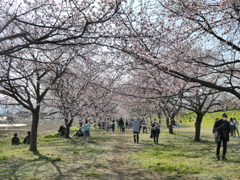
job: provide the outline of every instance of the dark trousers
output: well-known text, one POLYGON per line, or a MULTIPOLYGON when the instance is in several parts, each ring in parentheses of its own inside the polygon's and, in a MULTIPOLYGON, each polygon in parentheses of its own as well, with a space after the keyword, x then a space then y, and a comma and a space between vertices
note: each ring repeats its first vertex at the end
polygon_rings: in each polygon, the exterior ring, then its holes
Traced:
POLYGON ((158 144, 158 137, 156 137, 158 136, 154 137, 154 143, 157 144, 158 144))
POLYGON ((219 156, 220 156, 220 150, 222 142, 223 142, 223 157, 227 156, 226 155, 227 149, 227 141, 225 140, 220 140, 222 141, 217 141, 217 150, 216 155, 219 156))
POLYGON ((134 133, 134 143, 139 143, 139 133, 134 133))

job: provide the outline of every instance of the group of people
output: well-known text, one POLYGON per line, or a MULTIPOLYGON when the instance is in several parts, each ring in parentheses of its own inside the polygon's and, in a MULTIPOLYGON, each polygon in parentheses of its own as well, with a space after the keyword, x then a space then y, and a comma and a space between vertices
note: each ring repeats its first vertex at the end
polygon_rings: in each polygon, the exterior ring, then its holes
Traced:
MULTIPOLYGON (((134 143, 139 143, 139 134, 141 129, 141 125, 143 128, 143 132, 145 132, 147 125, 145 124, 141 124, 136 118, 132 123, 132 127, 134 143)), ((151 133, 150 138, 153 138, 154 142, 154 144, 158 144, 159 140, 160 131, 160 127, 159 123, 155 120, 151 125, 151 133)))
MULTIPOLYGON (((13 135, 11 142, 11 145, 20 145, 20 140, 17 133, 14 133, 14 137, 13 135)), ((30 144, 30 131, 28 131, 27 134, 28 135, 24 138, 23 143, 24 144, 30 144)))
POLYGON ((239 137, 238 126, 238 121, 234 118, 230 118, 230 121, 227 120, 228 118, 227 114, 225 112, 223 115, 222 113, 222 118, 220 119, 217 118, 214 124, 213 131, 213 132, 215 139, 216 147, 217 145, 216 152, 216 159, 219 160, 220 160, 220 150, 221 146, 223 147, 222 160, 227 160, 226 156, 227 150, 227 142, 229 141, 230 137, 231 135, 231 137, 235 136, 236 138, 236 133, 238 133, 238 137, 239 137))
MULTIPOLYGON (((85 121, 84 126, 82 122, 80 125, 80 126, 79 130, 76 131, 74 135, 75 136, 80 137, 84 137, 84 141, 89 141, 90 139, 90 126, 89 121, 85 121)), ((66 128, 64 125, 61 125, 59 128, 58 132, 58 136, 60 137, 64 137, 66 128)))
MULTIPOLYGON (((148 125, 148 124, 140 119, 130 120, 125 120, 122 118, 121 118, 117 120, 107 121, 101 124, 100 129, 105 129, 107 133, 111 129, 112 132, 115 132, 116 126, 117 126, 121 133, 125 132, 126 127, 131 127, 133 132, 134 142, 135 143, 139 143, 139 134, 142 127, 143 133, 147 133, 148 125), (105 128, 102 128, 104 124, 105 128)), ((89 121, 84 122, 86 123, 81 123, 80 126, 79 130, 75 132, 74 136, 80 137, 84 137, 84 140, 87 141, 90 139, 90 125, 89 121)), ((150 138, 153 138, 155 144, 158 144, 158 142, 160 131, 160 127, 159 123, 156 120, 152 123, 151 121, 151 134, 150 138)), ((64 137, 66 128, 65 127, 63 124, 59 129, 58 132, 58 136, 63 137, 64 137)), ((96 127, 96 123, 94 123, 94 127, 96 127)))
POLYGON ((110 119, 102 121, 97 122, 99 123, 94 122, 94 127, 98 126, 99 129, 105 129, 107 133, 108 131, 109 133, 109 129, 110 130, 115 133, 116 127, 121 131, 119 132, 125 132, 125 130, 131 128, 131 121, 127 120, 127 119, 125 120, 122 118, 119 119, 114 119, 110 121, 110 119))

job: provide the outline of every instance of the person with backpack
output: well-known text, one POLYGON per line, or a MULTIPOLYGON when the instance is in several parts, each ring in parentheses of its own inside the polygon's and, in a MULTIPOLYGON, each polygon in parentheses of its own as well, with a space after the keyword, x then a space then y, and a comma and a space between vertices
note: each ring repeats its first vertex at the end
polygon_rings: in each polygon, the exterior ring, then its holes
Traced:
POLYGON ((229 142, 230 125, 229 121, 227 121, 228 116, 227 115, 226 113, 223 113, 222 117, 223 118, 215 122, 213 130, 216 134, 217 132, 217 141, 216 156, 217 160, 220 160, 220 152, 221 144, 223 144, 223 149, 222 160, 228 160, 226 159, 227 145, 228 140, 229 142))

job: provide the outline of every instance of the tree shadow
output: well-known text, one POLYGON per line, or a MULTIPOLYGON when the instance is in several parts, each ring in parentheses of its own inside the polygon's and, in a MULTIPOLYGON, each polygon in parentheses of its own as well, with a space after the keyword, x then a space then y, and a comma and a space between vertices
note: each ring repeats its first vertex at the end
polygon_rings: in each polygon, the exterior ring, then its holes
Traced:
POLYGON ((61 161, 61 159, 57 158, 58 159, 53 159, 50 157, 43 155, 38 151, 33 153, 33 154, 37 156, 38 156, 38 160, 46 160, 45 163, 39 165, 36 169, 34 173, 34 177, 35 176, 37 175, 37 171, 39 167, 44 165, 45 164, 49 163, 50 162, 56 169, 59 175, 59 177, 63 176, 63 174, 60 168, 56 163, 56 161, 61 161))
POLYGON ((38 156, 38 160, 44 160, 42 159, 48 160, 50 158, 47 156, 42 155, 39 151, 36 151, 32 153, 37 156, 38 156))

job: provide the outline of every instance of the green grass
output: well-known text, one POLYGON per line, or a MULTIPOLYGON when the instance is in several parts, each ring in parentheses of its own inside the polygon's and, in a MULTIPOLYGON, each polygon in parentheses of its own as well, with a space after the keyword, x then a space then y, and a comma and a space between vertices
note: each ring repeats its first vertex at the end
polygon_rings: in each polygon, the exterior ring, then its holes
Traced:
MULTIPOLYGON (((11 146, 9 143, 13 132, 5 133, 1 136, 0 151, 0 179, 114 179, 116 172, 111 166, 111 162, 115 165, 113 154, 118 152, 119 149, 117 135, 108 134, 104 131, 98 129, 91 131, 91 142, 84 142, 81 137, 73 137, 69 139, 61 138, 57 137, 55 129, 40 132, 38 140, 38 147, 39 153, 34 154, 28 150, 28 145, 11 146)), ((231 138, 227 155, 229 161, 225 162, 221 161, 215 161, 215 147, 212 134, 211 132, 215 117, 220 117, 222 113, 214 113, 210 115, 208 113, 204 118, 202 126, 201 142, 194 142, 194 124, 186 119, 183 124, 183 128, 174 128, 174 135, 170 135, 167 129, 161 130, 159 145, 153 145, 153 139, 150 139, 150 134, 140 134, 140 145, 132 144, 132 133, 128 129, 124 140, 126 144, 124 148, 125 155, 124 158, 129 159, 129 168, 134 169, 135 167, 140 168, 142 172, 147 170, 155 172, 163 179, 201 179, 205 180, 210 179, 240 179, 239 167, 240 165, 240 138, 231 138)), ((227 112, 230 116, 239 117, 238 112, 227 112)), ((78 128, 74 125, 70 130, 72 135, 78 128)), ((24 137, 25 133, 20 133, 19 137, 24 137)), ((134 175, 131 179, 137 179, 134 175)))
MULTIPOLYGON (((222 116, 222 112, 217 113, 207 114, 204 118, 202 124, 201 136, 202 142, 193 142, 194 134, 194 123, 189 121, 190 114, 185 115, 183 126, 185 127, 174 129, 176 135, 170 135, 166 129, 161 132, 160 139, 160 145, 153 145, 153 140, 149 138, 149 135, 143 135, 141 136, 144 146, 138 153, 132 154, 132 159, 136 165, 156 172, 165 178, 162 179, 234 179, 240 179, 239 167, 240 163, 240 147, 239 149, 240 138, 231 138, 228 147, 228 162, 219 161, 215 161, 215 147, 212 133, 212 127, 216 118, 222 116)), ((239 118, 239 111, 232 111, 230 112, 226 112, 229 116, 239 118)))
MULTIPOLYGON (((229 119, 231 118, 235 118, 240 121, 240 111, 238 110, 234 110, 230 111, 219 112, 211 113, 206 113, 204 117, 203 118, 202 126, 204 127, 208 127, 212 125, 213 124, 214 124, 216 118, 221 118, 223 113, 227 113, 229 119)), ((194 119, 196 116, 196 114, 191 112, 188 113, 179 115, 178 118, 183 120, 183 123, 188 124, 188 125, 193 124, 194 119), (191 123, 190 121, 191 118, 191 123)))
MULTIPOLYGON (((57 179, 64 176, 69 177, 77 177, 80 179, 85 177, 89 178, 93 178, 100 175, 92 168, 96 165, 97 160, 107 153, 109 147, 104 146, 103 142, 107 142, 113 138, 108 135, 103 131, 97 130, 91 132, 91 142, 85 142, 82 137, 73 137, 69 139, 61 138, 57 137, 55 133, 44 135, 39 136, 38 141, 38 147, 39 153, 34 154, 28 150, 30 146, 21 144, 22 145, 14 146, 9 145, 9 138, 4 138, 5 143, 1 144, 0 157, 0 179, 42 179, 48 177, 47 179, 57 179)), ((78 127, 73 127, 71 133, 72 135, 78 127)))

